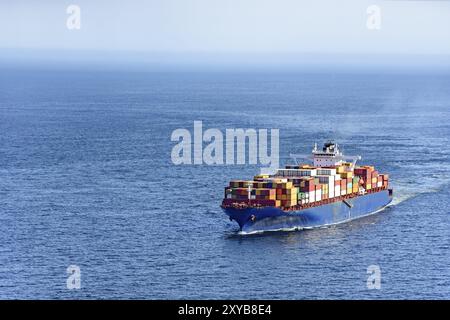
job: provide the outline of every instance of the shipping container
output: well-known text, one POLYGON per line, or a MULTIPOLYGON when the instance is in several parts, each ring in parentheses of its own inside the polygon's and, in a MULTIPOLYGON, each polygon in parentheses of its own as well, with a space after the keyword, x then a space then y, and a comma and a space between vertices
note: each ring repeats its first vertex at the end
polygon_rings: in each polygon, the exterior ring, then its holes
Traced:
POLYGON ((347 171, 349 172, 344 172, 340 174, 341 178, 344 179, 349 179, 353 177, 353 172, 351 171, 347 171))
POLYGON ((345 166, 341 165, 340 165, 336 167, 336 173, 344 173, 346 169, 345 166))
POLYGON ((328 194, 329 198, 334 198, 335 196, 335 186, 333 185, 334 186, 329 186, 328 194))
POLYGON ((322 197, 321 189, 317 189, 319 190, 316 190, 315 197, 315 201, 321 201, 322 197))
POLYGON ((336 197, 341 195, 341 191, 340 184, 339 186, 335 186, 335 195, 336 197))

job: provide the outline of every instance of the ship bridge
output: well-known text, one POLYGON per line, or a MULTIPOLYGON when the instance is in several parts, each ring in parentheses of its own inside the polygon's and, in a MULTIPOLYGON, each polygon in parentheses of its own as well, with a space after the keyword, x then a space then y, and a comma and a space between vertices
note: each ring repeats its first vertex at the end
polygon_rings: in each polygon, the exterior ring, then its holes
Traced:
MULTIPOLYGON (((321 150, 317 146, 316 142, 312 151, 312 156, 307 157, 313 160, 313 165, 316 167, 333 167, 339 165, 348 160, 352 161, 351 167, 354 168, 356 161, 361 159, 361 156, 352 156, 344 155, 339 149, 338 144, 331 141, 327 141, 321 150)), ((296 162, 298 158, 305 158, 304 155, 295 154, 291 154, 291 156, 296 162)))

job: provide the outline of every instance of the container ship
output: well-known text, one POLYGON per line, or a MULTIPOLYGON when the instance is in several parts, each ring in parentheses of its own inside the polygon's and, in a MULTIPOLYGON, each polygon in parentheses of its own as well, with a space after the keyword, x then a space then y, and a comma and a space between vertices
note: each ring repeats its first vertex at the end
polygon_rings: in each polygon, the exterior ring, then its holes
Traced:
POLYGON ((311 155, 306 156, 290 154, 296 164, 286 165, 284 169, 279 169, 272 175, 256 175, 253 180, 232 180, 225 189, 225 194, 221 206, 230 219, 238 223, 241 231, 246 233, 282 230, 297 230, 321 227, 342 223, 373 214, 381 210, 391 202, 393 197, 393 190, 389 186, 389 176, 378 172, 372 165, 357 166, 356 162, 362 158, 358 156, 344 156, 335 142, 326 142, 321 150, 315 144, 311 155), (306 158, 312 159, 313 164, 298 164, 297 158, 306 158))

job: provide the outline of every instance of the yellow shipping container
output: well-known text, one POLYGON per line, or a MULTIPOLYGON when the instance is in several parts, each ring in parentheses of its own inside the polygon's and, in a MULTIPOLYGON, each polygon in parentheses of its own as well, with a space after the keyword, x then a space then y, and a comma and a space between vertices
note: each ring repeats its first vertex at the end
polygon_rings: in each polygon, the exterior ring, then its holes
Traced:
POLYGON ((297 194, 298 192, 298 188, 294 187, 295 188, 287 189, 286 190, 286 194, 290 195, 291 194, 297 194))
POLYGON ((292 195, 286 195, 286 200, 290 200, 294 199, 294 196, 296 200, 296 196, 292 195))
POLYGON ((345 167, 341 165, 342 166, 337 166, 336 168, 336 172, 339 173, 344 173, 345 171, 345 167))
POLYGON ((377 182, 377 178, 375 177, 376 178, 372 178, 372 184, 376 184, 377 182))
POLYGON ((345 172, 340 174, 342 179, 348 179, 353 178, 353 172, 349 171, 351 172, 345 172))
POLYGON ((367 190, 371 190, 372 186, 371 188, 371 184, 367 184, 366 187, 367 190))

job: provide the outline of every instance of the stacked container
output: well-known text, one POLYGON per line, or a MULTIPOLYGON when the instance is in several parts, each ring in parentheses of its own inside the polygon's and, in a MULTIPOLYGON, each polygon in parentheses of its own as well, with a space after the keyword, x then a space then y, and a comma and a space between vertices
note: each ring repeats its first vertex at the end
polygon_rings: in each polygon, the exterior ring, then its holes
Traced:
POLYGON ((279 200, 282 207, 290 207, 298 204, 298 188, 293 186, 292 182, 287 182, 285 183, 277 183, 276 186, 276 199, 279 200))
POLYGON ((312 177, 305 177, 301 179, 299 187, 300 192, 304 193, 308 196, 305 196, 306 201, 304 202, 308 203, 316 201, 315 198, 315 179, 312 177))
POLYGON ((355 175, 359 176, 361 180, 362 183, 361 183, 364 188, 364 189, 369 190, 372 188, 372 172, 374 171, 374 167, 370 166, 361 166, 363 167, 358 167, 354 169, 354 171, 355 175))
POLYGON ((368 191, 374 188, 387 188, 389 177, 387 174, 380 174, 375 170, 373 166, 364 166, 356 167, 353 171, 351 163, 343 163, 335 167, 313 167, 309 165, 292 165, 286 166, 286 169, 279 169, 276 175, 272 176, 263 174, 254 176, 254 180, 236 180, 230 181, 229 187, 225 188, 224 204, 231 204, 236 202, 262 206, 291 207, 300 204, 307 204, 342 196, 358 193, 361 186, 368 191))

